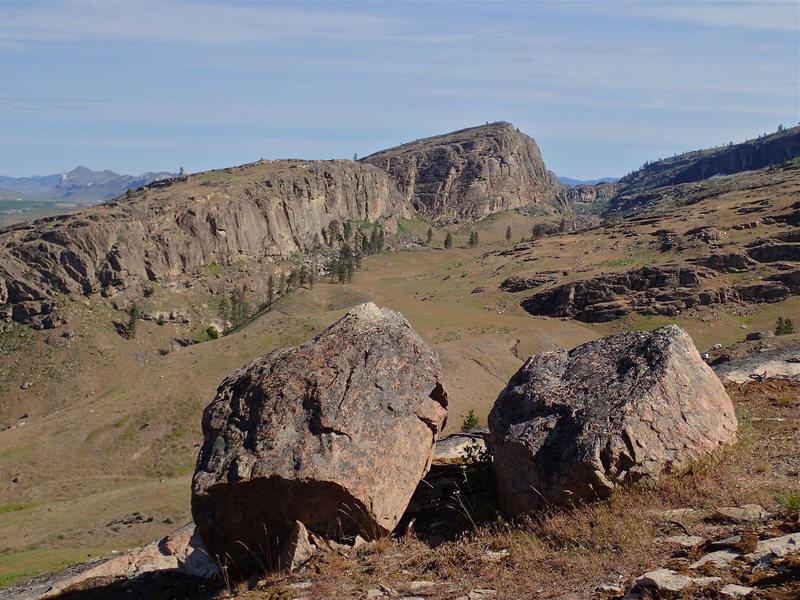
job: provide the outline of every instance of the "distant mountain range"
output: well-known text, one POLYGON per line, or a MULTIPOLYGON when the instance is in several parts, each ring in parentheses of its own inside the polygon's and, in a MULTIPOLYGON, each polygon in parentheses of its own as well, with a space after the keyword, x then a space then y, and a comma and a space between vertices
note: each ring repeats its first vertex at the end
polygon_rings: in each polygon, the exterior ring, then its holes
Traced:
POLYGON ((562 184, 574 187, 580 185, 595 185, 599 183, 614 183, 620 180, 619 178, 607 177, 599 179, 585 180, 578 180, 567 177, 558 176, 557 178, 562 184))
POLYGON ((149 172, 137 176, 121 175, 109 170, 93 171, 83 166, 79 166, 68 173, 16 178, 0 175, 0 192, 31 198, 69 202, 79 204, 95 204, 115 197, 132 188, 137 188, 150 183, 176 176, 172 173, 164 172, 155 173, 149 172))

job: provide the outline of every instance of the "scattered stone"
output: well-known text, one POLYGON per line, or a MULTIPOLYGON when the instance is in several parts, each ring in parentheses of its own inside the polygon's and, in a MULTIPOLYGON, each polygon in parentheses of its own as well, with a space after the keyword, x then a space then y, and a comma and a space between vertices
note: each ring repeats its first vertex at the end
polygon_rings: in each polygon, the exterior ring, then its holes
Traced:
POLYGON ((729 564, 742 555, 741 552, 730 549, 725 549, 711 552, 702 556, 700 559, 689 565, 689 569, 696 569, 704 565, 709 564, 719 567, 723 567, 729 564))
POLYGON ((750 504, 739 507, 718 507, 708 520, 719 522, 738 523, 744 523, 754 521, 768 516, 768 513, 760 505, 754 504, 750 504))
POLYGON ((800 554, 800 533, 794 533, 774 538, 763 540, 757 543, 755 551, 745 556, 748 560, 755 563, 763 563, 768 562, 777 557, 781 557, 791 554, 800 554))
POLYGON ((752 354, 745 357, 721 362, 715 361, 714 370, 722 380, 741 384, 746 382, 756 375, 766 378, 776 378, 790 380, 800 380, 800 363, 794 362, 794 358, 800 353, 800 344, 794 344, 782 348, 778 348, 752 354))
POLYGON ((160 540, 146 545, 125 554, 118 555, 111 559, 91 565, 77 574, 71 574, 51 582, 46 592, 37 598, 41 600, 58 597, 62 593, 85 582, 95 579, 112 581, 119 578, 130 579, 150 572, 176 570, 186 574, 207 579, 213 577, 217 572, 217 566, 210 558, 195 530, 195 524, 191 522, 160 540))
POLYGON ((417 580, 418 581, 413 581, 408 584, 408 590, 413 593, 416 592, 423 592, 432 588, 437 585, 436 582, 429 581, 417 580))
POLYGON ((765 339, 769 339, 774 337, 774 331, 757 331, 755 332, 751 332, 746 335, 746 340, 749 341, 761 340, 765 339))
POLYGON ((309 540, 307 529, 302 522, 296 521, 287 541, 283 547, 279 561, 279 568, 292 572, 310 560, 313 555, 314 551, 309 540))
POLYGON ((736 584, 727 584, 720 589, 721 594, 733 597, 733 598, 742 599, 746 598, 748 595, 755 591, 755 588, 740 585, 736 584))
POLYGON ((665 520, 678 521, 684 520, 688 518, 696 517, 699 511, 695 509, 691 508, 681 508, 677 509, 673 509, 664 511, 662 515, 665 520))
POLYGON ((498 551, 487 550, 484 556, 487 560, 492 561, 498 561, 506 557, 511 553, 506 549, 502 549, 498 551))
POLYGON ((545 503, 563 506, 609 496, 616 487, 675 470, 735 439, 737 423, 732 404, 720 381, 701 359, 688 334, 673 324, 650 333, 628 332, 584 344, 569 352, 560 351, 547 352, 528 359, 499 396, 489 416, 490 442, 494 454, 493 465, 500 504, 507 513, 516 514, 540 508, 545 503))
POLYGON ((617 584, 603 584, 595 587, 594 591, 600 593, 609 594, 613 594, 617 595, 624 592, 624 588, 617 584))
POLYGON ((137 511, 120 518, 114 519, 105 525, 107 527, 112 528, 116 527, 118 531, 120 526, 131 527, 135 525, 150 523, 154 521, 153 517, 147 514, 137 511))
POLYGON ((400 520, 420 479, 430 468, 435 437, 445 424, 447 400, 439 360, 399 313, 367 303, 357 307, 311 341, 297 347, 276 350, 228 376, 203 414, 204 441, 193 480, 192 511, 200 534, 212 555, 232 560, 241 571, 257 567, 244 547, 255 553, 275 554, 275 539, 284 544, 296 520, 303 522, 309 531, 326 538, 376 538, 390 533, 400 520))

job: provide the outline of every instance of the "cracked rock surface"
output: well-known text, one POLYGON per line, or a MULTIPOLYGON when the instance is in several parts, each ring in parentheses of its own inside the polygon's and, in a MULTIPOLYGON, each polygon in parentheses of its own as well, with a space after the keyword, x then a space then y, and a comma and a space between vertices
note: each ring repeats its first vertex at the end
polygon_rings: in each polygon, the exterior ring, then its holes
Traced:
POLYGON ((548 351, 528 359, 499 396, 488 418, 498 496, 504 510, 512 515, 552 504, 563 506, 609 496, 615 488, 687 466, 689 462, 713 451, 735 438, 737 423, 732 403, 720 381, 702 360, 688 334, 673 324, 651 332, 627 332, 584 344, 570 351, 548 351))
POLYGON ((212 556, 229 557, 236 565, 250 563, 251 553, 266 557, 277 552, 297 520, 303 522, 309 531, 332 539, 360 535, 370 538, 389 533, 399 521, 419 481, 430 468, 435 436, 445 426, 447 400, 439 360, 399 313, 367 303, 356 307, 311 341, 297 347, 277 349, 229 375, 219 387, 216 397, 203 413, 204 439, 192 485, 192 510, 198 531, 212 556))

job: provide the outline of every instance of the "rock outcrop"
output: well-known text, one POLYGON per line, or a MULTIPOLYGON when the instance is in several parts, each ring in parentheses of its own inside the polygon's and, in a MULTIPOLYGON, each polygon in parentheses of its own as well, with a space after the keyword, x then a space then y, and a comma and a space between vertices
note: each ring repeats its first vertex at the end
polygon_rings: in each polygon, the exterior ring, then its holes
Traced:
POLYGON ((579 185, 572 187, 565 188, 562 192, 562 196, 567 204, 571 206, 574 211, 580 213, 584 213, 601 214, 608 206, 611 201, 619 192, 622 186, 620 184, 612 182, 601 182, 594 185, 579 185))
POLYGON ((355 308, 313 340, 295 348, 278 349, 229 375, 219 388, 216 397, 203 413, 204 440, 193 481, 192 510, 197 528, 210 553, 223 561, 232 560, 241 569, 253 562, 249 552, 273 555, 299 520, 314 534, 336 538, 359 535, 370 538, 390 533, 400 519, 418 483, 430 467, 435 436, 445 424, 447 400, 438 359, 400 314, 368 303, 355 308))
POLYGON ((573 318, 585 322, 605 322, 630 314, 675 316, 687 308, 739 301, 757 303, 779 302, 798 292, 793 273, 788 273, 757 283, 728 287, 724 286, 703 289, 698 274, 703 271, 693 266, 674 264, 642 267, 621 273, 605 274, 593 278, 575 281, 539 292, 522 301, 521 306, 532 315, 573 318))
POLYGON ((688 335, 674 324, 649 333, 629 332, 584 344, 571 351, 546 352, 528 359, 499 396, 489 416, 490 444, 494 453, 494 468, 499 500, 506 513, 517 514, 551 504, 565 506, 610 495, 616 487, 683 468, 692 460, 707 454, 735 438, 737 424, 733 406, 720 381, 700 357, 688 335))
POLYGON ((441 223, 448 223, 480 219, 494 212, 511 209, 528 204, 540 203, 567 206, 560 194, 563 187, 543 163, 540 152, 534 140, 519 132, 508 122, 497 122, 409 143, 365 157, 362 161, 376 166, 388 172, 413 208, 427 217, 441 223))
POLYGON ((800 125, 761 138, 727 146, 691 152, 647 164, 641 169, 622 178, 619 183, 623 186, 622 194, 661 187, 704 180, 716 175, 726 175, 751 170, 761 169, 800 156, 800 125))
POLYGON ((699 304, 708 304, 726 300, 724 293, 700 292, 700 282, 695 267, 680 265, 663 265, 638 268, 622 273, 606 274, 593 278, 571 282, 535 294, 522 302, 523 308, 532 314, 574 318, 586 322, 600 322, 612 320, 629 313, 675 315, 682 309, 699 304))
MULTIPOLYGON (((98 293, 109 295, 141 281, 166 282, 199 267, 286 256, 293 251, 310 249, 316 240, 326 241, 328 225, 335 219, 377 221, 410 215, 405 202, 386 173, 370 165, 341 161, 265 161, 234 168, 188 176, 154 184, 131 195, 80 212, 49 218, 3 231, 0 235, 0 301, 13 303, 40 302, 60 294, 87 295, 98 293)), ((42 314, 38 305, 23 310, 42 314)))

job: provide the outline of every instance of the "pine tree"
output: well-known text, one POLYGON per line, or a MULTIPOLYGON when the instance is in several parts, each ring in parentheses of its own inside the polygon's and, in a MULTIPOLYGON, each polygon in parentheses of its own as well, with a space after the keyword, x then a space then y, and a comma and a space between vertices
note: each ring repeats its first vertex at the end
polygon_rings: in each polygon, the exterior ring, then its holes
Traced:
POLYGON ((138 321, 140 317, 140 311, 138 306, 136 303, 132 303, 127 311, 128 316, 128 320, 124 327, 124 333, 126 338, 131 339, 135 338, 138 321))
POLYGON ((342 245, 338 258, 335 262, 333 270, 337 278, 340 283, 351 282, 354 269, 354 259, 351 247, 346 243, 342 245))
POLYGON ((337 219, 333 219, 328 226, 328 244, 332 247, 337 240, 338 242, 340 235, 340 224, 337 219))
POLYGON ((306 263, 301 263, 298 269, 298 280, 300 287, 304 287, 307 281, 308 277, 308 269, 306 263))
POLYGON ((346 220, 343 225, 343 234, 344 240, 349 241, 351 238, 353 229, 352 228, 352 224, 350 220, 346 220))
POLYGON ((316 278, 318 273, 318 261, 316 249, 312 251, 311 258, 311 267, 309 271, 309 278, 308 276, 309 283, 309 287, 313 290, 316 282, 316 278))
POLYGON ((505 237, 507 241, 509 244, 512 238, 512 232, 510 226, 508 226, 506 230, 505 237))
POLYGON ((378 241, 379 235, 378 229, 376 226, 372 231, 369 244, 371 254, 379 253, 378 245, 379 247, 379 239, 378 241))
POLYGON ((285 279, 285 275, 283 271, 280 271, 277 280, 276 292, 278 296, 283 295, 284 293, 285 279))
POLYGON ((545 232, 545 227, 540 223, 535 225, 531 228, 532 239, 537 239, 542 237, 545 232))
POLYGON ((384 232, 383 228, 379 226, 378 229, 378 243, 376 251, 376 253, 381 253, 384 247, 384 232))
POLYGON ((562 216, 562 218, 559 225, 558 231, 563 233, 566 229, 566 222, 565 217, 562 216))
POLYGON ((433 232, 431 227, 428 228, 426 239, 426 244, 428 247, 432 243, 433 237, 433 232))
POLYGON ((478 230, 473 230, 470 234, 469 242, 469 246, 474 248, 478 246, 479 240, 479 235, 477 231, 478 230))
POLYGON ((444 249, 448 249, 452 248, 453 240, 452 235, 449 231, 445 237, 444 244, 444 249))
POLYGON ((230 299, 230 320, 233 328, 237 328, 246 322, 251 313, 251 306, 245 295, 244 290, 240 289, 235 289, 231 292, 230 299))

